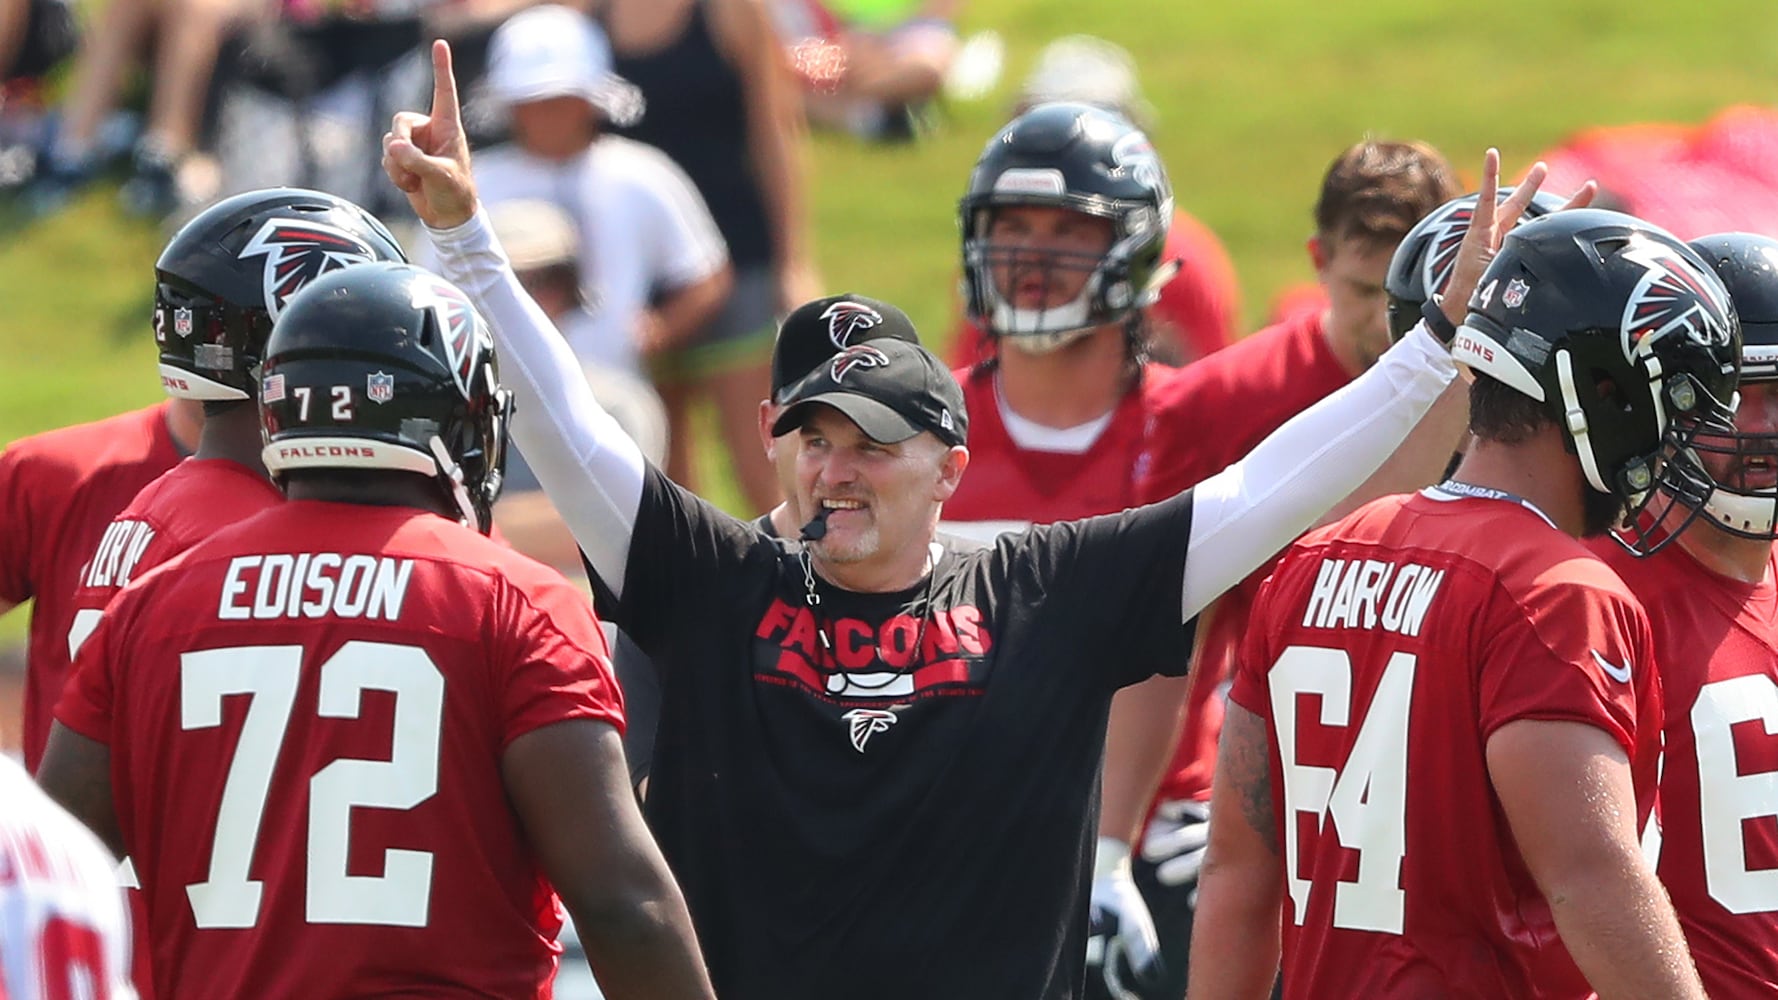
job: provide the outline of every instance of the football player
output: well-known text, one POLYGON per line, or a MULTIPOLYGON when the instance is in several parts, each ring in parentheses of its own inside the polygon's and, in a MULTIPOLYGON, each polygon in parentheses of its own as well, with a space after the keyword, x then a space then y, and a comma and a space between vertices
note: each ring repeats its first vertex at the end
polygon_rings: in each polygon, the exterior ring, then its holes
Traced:
POLYGON ((1731 1000, 1772 996, 1778 985, 1778 801, 1768 791, 1778 762, 1770 736, 1778 718, 1778 595, 1772 542, 1778 505, 1778 241, 1740 232, 1694 239, 1691 244, 1725 282, 1744 333, 1741 396, 1733 434, 1700 435, 1693 445, 1717 486, 1690 527, 1654 524, 1654 531, 1679 531, 1676 539, 1648 559, 1633 559, 1624 547, 1604 538, 1593 546, 1618 572, 1650 614, 1666 709, 1658 827, 1658 874, 1665 883, 1709 996, 1731 1000))
MULTIPOLYGON (((169 559, 218 528, 240 521, 283 499, 265 472, 255 392, 266 340, 285 303, 311 281, 338 268, 374 261, 406 261, 402 250, 383 224, 355 204, 322 192, 277 188, 239 194, 213 205, 183 226, 164 248, 156 264, 154 323, 163 387, 172 398, 200 402, 205 416, 195 454, 142 489, 108 526, 79 575, 75 614, 67 640, 73 654, 96 625, 108 601, 135 577, 169 559)), ((307 405, 351 409, 352 400, 307 400, 307 405)))
POLYGON ((328 273, 286 305, 266 345, 260 390, 265 465, 290 500, 218 531, 120 593, 80 655, 40 777, 46 789, 137 865, 147 901, 157 995, 186 998, 347 996, 430 990, 519 997, 546 996, 556 963, 560 891, 609 997, 711 997, 682 900, 637 813, 620 754, 621 705, 601 633, 582 596, 557 573, 486 538, 503 462, 508 395, 494 383, 495 357, 486 327, 460 291, 436 276, 400 263, 372 263, 328 273))
MULTIPOLYGON (((1141 467, 1146 480, 1138 489, 1140 501, 1157 500, 1204 480, 1239 458, 1284 421, 1348 383, 1388 341, 1383 286, 1392 256, 1416 223, 1456 193, 1454 172, 1441 153, 1423 143, 1367 140, 1341 151, 1324 173, 1313 214, 1316 229, 1308 245, 1327 304, 1255 333, 1156 388, 1154 426, 1141 467)), ((1135 880, 1156 922, 1165 959, 1158 978, 1141 995, 1157 1000, 1178 1000, 1185 992, 1192 912, 1207 829, 1211 779, 1230 663, 1245 631, 1247 609, 1269 564, 1217 600, 1203 631, 1171 760, 1156 792, 1150 778, 1127 805, 1108 770, 1105 811, 1141 831, 1141 847, 1134 865, 1135 880)), ((1384 470, 1329 512, 1329 521, 1370 498, 1431 483, 1441 471, 1463 424, 1462 392, 1452 392, 1435 406, 1384 470)))
POLYGON ((92 834, 42 792, 17 762, 0 754, 0 996, 17 1000, 57 1000, 79 996, 93 1000, 129 1000, 135 996, 129 981, 130 926, 115 875, 115 861, 92 834))
POLYGON ((197 447, 203 412, 197 401, 171 400, 94 422, 58 429, 9 443, 0 454, 0 615, 34 598, 29 625, 20 745, 27 769, 34 772, 41 758, 54 709, 72 661, 69 640, 75 614, 75 591, 87 568, 81 561, 100 541, 113 517, 144 487, 197 447))
MULTIPOLYGON (((1452 354, 1476 374, 1470 393, 1471 446, 1451 479, 1421 492, 1381 499, 1294 545, 1262 588, 1239 659, 1218 756, 1188 992, 1196 1000, 1266 996, 1280 965, 1286 998, 1469 996, 1478 998, 1703 997, 1671 907, 1640 851, 1638 833, 1654 802, 1662 707, 1647 616, 1621 580, 1580 541, 1654 505, 1701 506, 1708 477, 1688 452, 1695 435, 1724 431, 1732 417, 1741 336, 1725 288, 1693 251, 1667 233, 1626 215, 1581 208, 1520 225, 1482 276, 1452 354)), ((1493 198, 1482 196, 1472 226, 1492 225, 1493 198)), ((1523 190, 1500 209, 1512 220, 1523 190)))

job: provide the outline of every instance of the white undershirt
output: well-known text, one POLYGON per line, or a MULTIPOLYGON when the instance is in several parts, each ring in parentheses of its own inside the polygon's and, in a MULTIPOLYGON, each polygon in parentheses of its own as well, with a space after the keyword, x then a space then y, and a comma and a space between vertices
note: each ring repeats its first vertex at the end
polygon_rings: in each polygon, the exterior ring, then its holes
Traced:
POLYGON ((1057 428, 1043 425, 1017 414, 1006 401, 1002 388, 1000 375, 996 373, 994 380, 995 397, 1000 418, 1010 439, 1021 450, 1077 455, 1086 453, 1097 441, 1109 425, 1115 412, 1115 408, 1086 422, 1065 428, 1057 428))

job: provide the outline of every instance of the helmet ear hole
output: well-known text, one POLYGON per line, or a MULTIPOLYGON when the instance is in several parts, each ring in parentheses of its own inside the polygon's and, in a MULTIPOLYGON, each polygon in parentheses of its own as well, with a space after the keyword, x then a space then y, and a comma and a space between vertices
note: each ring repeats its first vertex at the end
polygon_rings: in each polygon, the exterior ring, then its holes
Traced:
POLYGON ((1615 378, 1602 369, 1594 368, 1590 372, 1595 388, 1596 397, 1607 404, 1612 410, 1619 414, 1629 414, 1633 409, 1631 401, 1620 388, 1615 378))

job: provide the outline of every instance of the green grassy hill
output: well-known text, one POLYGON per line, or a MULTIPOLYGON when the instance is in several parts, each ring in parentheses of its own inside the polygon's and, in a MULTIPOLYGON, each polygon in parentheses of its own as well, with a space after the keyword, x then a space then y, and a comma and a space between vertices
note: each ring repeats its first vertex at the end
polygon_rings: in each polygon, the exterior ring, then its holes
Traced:
MULTIPOLYGON (((963 17, 965 30, 996 29, 1007 42, 1007 74, 997 92, 983 102, 948 109, 935 136, 909 149, 864 147, 840 137, 817 138, 812 177, 819 258, 829 288, 862 291, 898 302, 927 330, 943 331, 952 315, 958 250, 953 208, 974 158, 999 121, 1012 90, 1045 40, 1073 32, 1099 33, 1134 52, 1158 115, 1154 136, 1170 170, 1178 201, 1221 233, 1239 267, 1250 325, 1279 287, 1311 277, 1303 249, 1315 187, 1330 157, 1365 133, 1431 140, 1472 177, 1487 144, 1501 147, 1509 175, 1523 171, 1532 156, 1584 126, 1655 120, 1698 122, 1728 104, 1778 101, 1778 7, 1769 0, 1726 0, 1680 5, 1594 0, 1506 0, 1462 7, 1413 0, 1194 2, 1078 0, 970 0, 963 17)), ((147 403, 158 396, 147 323, 152 265, 162 234, 117 215, 111 191, 99 188, 59 217, 0 238, 0 441, 147 403)))

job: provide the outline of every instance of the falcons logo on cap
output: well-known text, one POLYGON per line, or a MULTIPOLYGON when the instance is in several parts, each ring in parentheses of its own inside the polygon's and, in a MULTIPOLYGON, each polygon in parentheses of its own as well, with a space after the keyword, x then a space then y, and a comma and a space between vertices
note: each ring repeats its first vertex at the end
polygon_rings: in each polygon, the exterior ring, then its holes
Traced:
POLYGON ((834 357, 830 365, 830 374, 835 383, 842 382, 847 374, 855 370, 889 366, 889 358, 880 350, 867 344, 851 345, 834 357))
POLYGON ((471 375, 492 350, 491 339, 470 302, 460 290, 445 281, 429 275, 414 282, 412 303, 415 308, 431 310, 437 319, 442 340, 455 382, 466 399, 470 396, 471 375))
POLYGON ((377 260, 376 251, 358 237, 334 227, 314 222, 289 218, 273 218, 268 220, 240 251, 238 258, 244 260, 259 256, 265 257, 262 282, 263 297, 267 311, 275 321, 289 299, 320 276, 351 264, 377 260))
POLYGON ((863 753, 870 736, 888 730, 899 718, 891 711, 875 709, 853 709, 842 716, 849 724, 850 742, 858 752, 863 753))
POLYGON ((879 326, 884 322, 881 314, 869 306, 853 301, 839 301, 830 305, 820 317, 827 320, 830 340, 836 349, 843 349, 849 346, 854 334, 879 326))
POLYGON ((1729 305, 1721 287, 1675 249, 1655 240, 1637 237, 1622 256, 1647 268, 1627 301, 1621 325, 1623 350, 1627 359, 1632 358, 1637 350, 1677 330, 1708 346, 1726 346, 1730 339, 1729 305))

